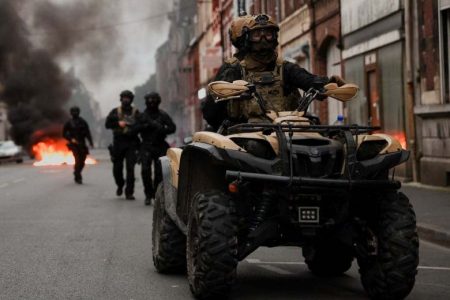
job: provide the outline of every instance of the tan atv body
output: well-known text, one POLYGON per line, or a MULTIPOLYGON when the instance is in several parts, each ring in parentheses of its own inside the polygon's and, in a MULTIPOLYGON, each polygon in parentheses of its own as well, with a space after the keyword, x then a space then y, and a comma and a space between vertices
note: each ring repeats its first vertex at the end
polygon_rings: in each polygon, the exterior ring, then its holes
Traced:
MULTIPOLYGON (((262 97, 253 86, 244 81, 232 82, 214 82, 209 85, 210 93, 219 101, 254 101, 265 114, 241 124, 223 123, 218 133, 202 131, 194 134, 192 142, 182 147, 169 149, 166 156, 160 159, 163 177, 156 196, 153 221, 152 250, 155 268, 162 273, 178 271, 187 273, 191 289, 196 297, 202 299, 226 295, 235 280, 237 265, 259 247, 301 246, 306 265, 313 274, 320 276, 338 276, 347 271, 356 257, 359 264, 362 284, 372 299, 404 299, 413 287, 418 264, 418 239, 414 212, 405 195, 398 192, 401 183, 391 177, 390 170, 407 161, 409 154, 394 137, 378 132, 379 128, 355 125, 328 126, 318 124, 317 119, 306 113, 309 105, 319 94, 319 90, 309 89, 299 100, 297 111, 266 111, 262 97)), ((350 84, 328 84, 325 95, 347 102, 359 91, 357 86, 350 84)))

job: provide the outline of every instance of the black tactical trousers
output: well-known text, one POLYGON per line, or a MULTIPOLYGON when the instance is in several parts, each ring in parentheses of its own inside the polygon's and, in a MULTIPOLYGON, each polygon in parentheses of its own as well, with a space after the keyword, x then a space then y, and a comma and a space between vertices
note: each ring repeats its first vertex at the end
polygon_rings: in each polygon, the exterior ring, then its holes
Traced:
POLYGON ((134 188, 135 180, 134 169, 136 162, 137 158, 136 151, 137 151, 136 147, 127 145, 114 145, 113 171, 113 173, 116 185, 121 188, 125 185, 125 182, 123 174, 124 162, 125 160, 126 170, 126 178, 125 195, 130 196, 134 194, 134 188))
POLYGON ((144 191, 147 198, 154 198, 156 190, 158 185, 162 180, 161 168, 159 159, 159 155, 155 154, 148 150, 141 150, 141 160, 142 164, 141 167, 141 171, 142 179, 144 187, 144 191), (154 176, 152 176, 152 168, 153 166, 154 176))
POLYGON ((85 165, 85 161, 88 153, 86 146, 77 146, 72 149, 72 152, 75 160, 74 171, 74 175, 76 180, 81 180, 82 178, 81 173, 85 165))

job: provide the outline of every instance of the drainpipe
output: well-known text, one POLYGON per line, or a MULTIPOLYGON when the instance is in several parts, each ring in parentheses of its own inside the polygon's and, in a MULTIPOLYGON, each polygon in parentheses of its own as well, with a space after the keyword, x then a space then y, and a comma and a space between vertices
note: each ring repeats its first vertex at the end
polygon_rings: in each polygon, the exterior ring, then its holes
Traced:
POLYGON ((406 86, 405 91, 406 97, 405 101, 406 125, 409 149, 411 150, 412 174, 412 181, 418 181, 417 163, 417 149, 416 142, 414 110, 415 96, 415 82, 414 77, 415 71, 413 59, 412 50, 414 47, 414 30, 416 23, 412 13, 414 8, 413 1, 411 0, 404 0, 405 21, 404 25, 405 29, 405 59, 406 81, 406 86))

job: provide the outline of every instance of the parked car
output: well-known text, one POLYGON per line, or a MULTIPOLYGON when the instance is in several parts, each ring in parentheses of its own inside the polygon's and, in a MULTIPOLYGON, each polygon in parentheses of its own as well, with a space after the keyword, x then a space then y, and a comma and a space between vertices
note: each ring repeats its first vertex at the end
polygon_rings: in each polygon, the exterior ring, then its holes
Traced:
POLYGON ((0 141, 0 162, 9 161, 14 161, 17 163, 22 163, 24 154, 22 147, 17 145, 12 141, 0 141))

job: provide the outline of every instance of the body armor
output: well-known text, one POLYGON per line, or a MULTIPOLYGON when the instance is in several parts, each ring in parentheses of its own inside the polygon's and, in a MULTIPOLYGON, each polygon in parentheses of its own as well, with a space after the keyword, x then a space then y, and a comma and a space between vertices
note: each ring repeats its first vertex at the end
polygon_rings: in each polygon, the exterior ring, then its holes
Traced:
POLYGON ((126 115, 124 112, 122 107, 120 105, 117 109, 117 113, 119 121, 125 121, 127 125, 123 128, 117 128, 114 130, 118 133, 124 134, 127 133, 131 126, 132 127, 136 122, 137 110, 134 106, 132 109, 132 113, 130 115, 126 115))
POLYGON ((267 120, 264 110, 268 111, 272 111, 276 113, 283 111, 291 111, 297 108, 298 97, 300 96, 298 90, 296 90, 288 95, 285 95, 285 91, 283 81, 283 60, 278 59, 274 68, 272 71, 252 71, 248 70, 245 60, 240 61, 234 58, 228 63, 235 64, 240 64, 242 75, 242 79, 255 85, 257 91, 262 97, 264 101, 263 109, 256 99, 241 101, 243 100, 233 100, 229 102, 228 109, 229 116, 236 118, 244 117, 250 122, 255 122, 267 120))

